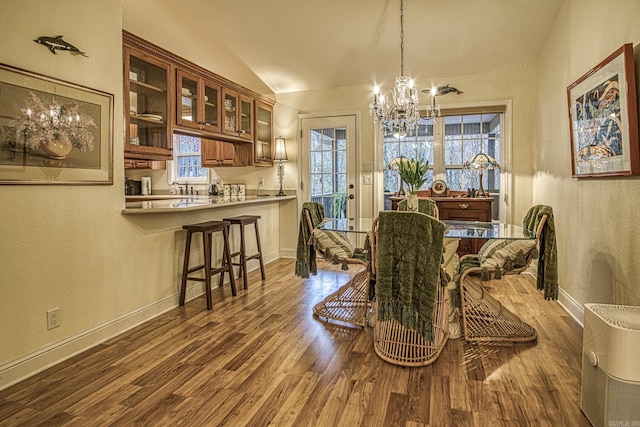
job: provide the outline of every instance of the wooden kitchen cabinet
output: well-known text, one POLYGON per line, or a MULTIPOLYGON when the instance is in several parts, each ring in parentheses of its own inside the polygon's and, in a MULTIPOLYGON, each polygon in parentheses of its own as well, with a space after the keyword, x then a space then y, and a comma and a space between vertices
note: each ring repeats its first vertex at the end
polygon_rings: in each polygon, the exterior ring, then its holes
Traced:
POLYGON ((201 158, 202 166, 207 167, 234 166, 235 152, 234 144, 229 142, 209 139, 202 139, 201 146, 201 158))
POLYGON ((126 44, 127 38, 123 47, 124 66, 125 144, 124 142, 125 157, 153 160, 168 160, 172 158, 171 133, 173 95, 171 90, 173 82, 172 77, 172 64, 136 46, 126 44))
POLYGON ((178 69, 176 75, 177 84, 176 101, 176 120, 177 126, 182 126, 193 129, 217 133, 220 132, 220 85, 212 81, 203 78, 182 69, 178 69))
POLYGON ((203 150, 202 157, 204 166, 273 166, 273 100, 250 90, 130 33, 123 30, 125 129, 124 158, 133 160, 126 165, 131 168, 144 165, 143 160, 163 161, 172 159, 172 142, 174 133, 203 138, 203 150), (258 133, 261 140, 255 141, 258 133))
POLYGON ((223 110, 223 114, 222 133, 249 141, 253 141, 253 99, 247 96, 240 94, 236 91, 223 86, 222 88, 223 110))
POLYGON ((255 129, 256 135, 254 145, 254 155, 253 161, 255 166, 272 166, 273 164, 273 117, 273 107, 270 105, 256 100, 255 104, 256 122, 255 129))

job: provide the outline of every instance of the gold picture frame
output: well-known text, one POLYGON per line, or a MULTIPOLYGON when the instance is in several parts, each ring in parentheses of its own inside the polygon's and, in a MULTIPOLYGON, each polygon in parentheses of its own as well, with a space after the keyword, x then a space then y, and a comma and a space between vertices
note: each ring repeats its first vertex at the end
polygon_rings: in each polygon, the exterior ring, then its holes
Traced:
POLYGON ((52 184, 113 185, 113 95, 86 87, 0 63, 0 184, 52 184))

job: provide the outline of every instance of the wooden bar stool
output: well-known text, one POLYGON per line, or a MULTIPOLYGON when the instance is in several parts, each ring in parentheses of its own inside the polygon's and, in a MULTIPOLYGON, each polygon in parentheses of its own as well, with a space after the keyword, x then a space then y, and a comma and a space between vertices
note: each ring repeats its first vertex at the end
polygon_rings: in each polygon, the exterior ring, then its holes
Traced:
POLYGON ((224 219, 232 224, 236 224, 240 226, 240 250, 231 254, 232 264, 239 267, 238 277, 243 276, 244 289, 248 289, 246 261, 253 259, 258 259, 260 264, 260 268, 262 280, 266 280, 258 226, 258 221, 261 217, 257 215, 243 215, 224 219), (245 226, 250 224, 254 225, 257 247, 258 253, 248 256, 246 255, 245 226), (238 263, 233 263, 233 258, 237 256, 239 257, 238 263))
POLYGON ((223 285, 225 272, 229 273, 231 287, 233 297, 237 294, 232 264, 232 260, 229 247, 229 231, 231 223, 227 221, 210 221, 203 223, 184 225, 183 229, 187 230, 187 235, 186 242, 179 304, 182 306, 185 302, 187 280, 205 282, 205 287, 207 306, 208 311, 212 309, 211 280, 211 276, 220 273, 219 286, 223 285), (202 233, 204 257, 203 264, 189 268, 190 251, 192 235, 199 232, 202 233), (211 267, 212 247, 212 235, 216 232, 223 232, 223 249, 222 266, 214 268, 211 267), (189 276, 189 274, 204 269, 204 278, 189 276))

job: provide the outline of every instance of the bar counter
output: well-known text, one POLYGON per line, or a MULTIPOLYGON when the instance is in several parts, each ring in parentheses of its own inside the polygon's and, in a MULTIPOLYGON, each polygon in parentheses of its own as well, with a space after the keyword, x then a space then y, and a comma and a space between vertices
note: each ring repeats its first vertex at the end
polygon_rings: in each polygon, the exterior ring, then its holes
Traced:
POLYGON ((248 205, 270 203, 296 199, 296 195, 278 196, 264 196, 249 195, 245 196, 172 196, 168 197, 164 196, 127 196, 124 209, 121 214, 130 215, 165 213, 175 213, 217 208, 248 205))

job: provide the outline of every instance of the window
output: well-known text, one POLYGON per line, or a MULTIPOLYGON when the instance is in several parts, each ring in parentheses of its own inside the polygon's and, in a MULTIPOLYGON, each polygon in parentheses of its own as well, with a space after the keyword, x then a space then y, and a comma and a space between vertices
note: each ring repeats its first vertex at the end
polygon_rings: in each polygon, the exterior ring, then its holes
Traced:
MULTIPOLYGON (((443 111, 443 116, 437 119, 435 127, 432 120, 420 120, 419 127, 416 135, 400 137, 396 135, 388 134, 383 135, 383 159, 385 166, 398 156, 427 159, 430 164, 426 182, 421 189, 430 189, 434 179, 444 180, 448 188, 454 190, 466 190, 470 188, 479 189, 477 170, 463 170, 463 164, 477 153, 482 152, 493 157, 501 165, 501 130, 504 108, 496 107, 494 108, 482 108, 480 112, 467 109, 463 111, 443 111)), ((384 182, 385 206, 389 207, 388 198, 400 189, 400 178, 396 170, 384 169, 384 182)), ((500 192, 500 174, 499 170, 486 170, 483 175, 483 189, 497 198, 500 192)), ((498 203, 494 203, 494 219, 498 218, 498 203)))
POLYGON ((312 129, 310 133, 310 173, 311 201, 321 203, 324 207, 326 217, 342 218, 346 216, 347 174, 347 149, 346 128, 324 128, 322 129, 312 129))
MULTIPOLYGON (((501 114, 491 113, 493 114, 475 114, 448 116, 444 116, 444 162, 437 172, 444 172, 446 184, 449 188, 457 190, 465 190, 469 188, 479 189, 478 176, 477 170, 465 170, 461 167, 465 162, 480 152, 490 155, 500 164, 500 128, 501 114)), ((490 193, 499 193, 499 170, 486 170, 483 175, 483 188, 490 193)))
POLYGON ((196 182, 209 183, 208 168, 203 168, 201 162, 201 138, 175 134, 173 140, 173 155, 174 159, 171 163, 170 183, 181 182, 198 183, 196 182))

